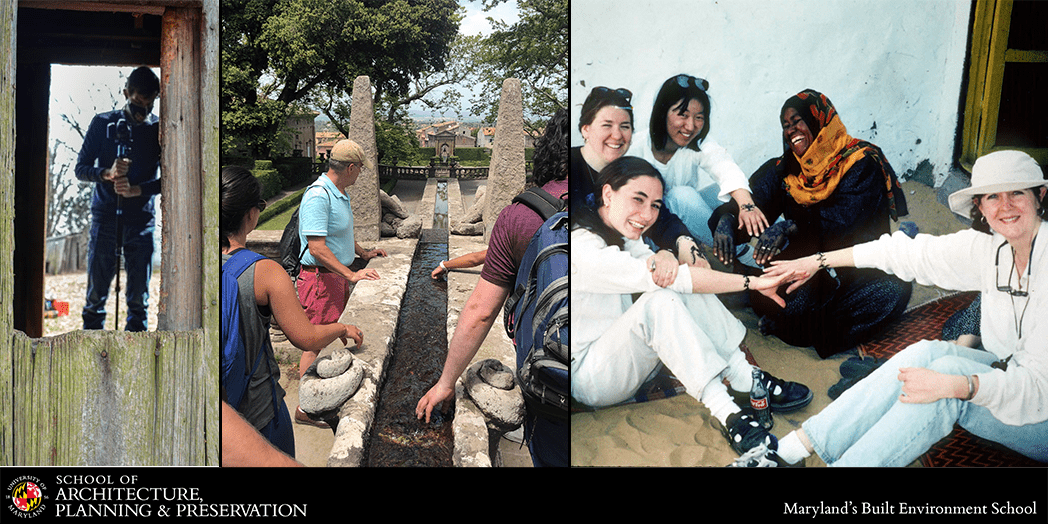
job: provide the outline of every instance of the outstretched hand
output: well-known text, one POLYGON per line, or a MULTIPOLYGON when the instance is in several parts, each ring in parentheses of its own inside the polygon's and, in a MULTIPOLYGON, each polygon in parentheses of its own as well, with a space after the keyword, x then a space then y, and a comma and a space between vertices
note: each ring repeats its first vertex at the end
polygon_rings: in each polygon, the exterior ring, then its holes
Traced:
POLYGON ((376 257, 384 257, 388 256, 387 252, 384 249, 378 248, 377 249, 367 250, 364 253, 361 257, 366 261, 370 260, 376 257))
POLYGON ((771 267, 766 269, 763 276, 776 277, 786 274, 793 275, 792 279, 788 280, 792 283, 786 290, 786 294, 790 294, 803 285, 820 269, 818 259, 814 256, 810 256, 794 260, 777 260, 770 263, 771 267))
POLYGON ((785 307, 785 300, 777 292, 780 286, 800 276, 794 271, 786 271, 784 270, 775 275, 771 275, 767 272, 763 275, 759 277, 751 277, 749 281, 749 289, 756 291, 770 299, 780 307, 785 307))
POLYGON ((361 282, 359 281, 363 280, 377 280, 380 278, 378 272, 373 269, 363 269, 354 273, 348 280, 353 283, 361 282))
POLYGON ((779 254, 788 244, 788 237, 797 232, 797 227, 792 220, 784 220, 767 227, 758 239, 754 255, 754 259, 756 263, 762 266, 766 265, 771 258, 779 254))
POLYGON ((363 332, 356 326, 348 324, 342 324, 345 332, 340 337, 341 342, 345 345, 348 345, 348 340, 352 339, 358 348, 362 345, 363 337, 363 332))
POLYGON ((416 416, 418 420, 425 418, 426 423, 430 422, 432 412, 434 408, 440 409, 443 413, 443 408, 446 401, 454 395, 454 389, 443 387, 438 381, 418 402, 416 408, 416 416))

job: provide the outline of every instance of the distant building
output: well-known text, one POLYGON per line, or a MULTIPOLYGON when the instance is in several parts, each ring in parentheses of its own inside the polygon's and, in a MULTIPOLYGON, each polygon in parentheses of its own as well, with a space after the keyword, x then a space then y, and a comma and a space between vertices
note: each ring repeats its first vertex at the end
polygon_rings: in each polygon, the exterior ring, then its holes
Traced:
POLYGON ((477 134, 475 143, 477 148, 478 147, 492 148, 493 144, 495 132, 495 127, 480 127, 477 134))
POLYGON ((456 121, 447 121, 426 126, 416 131, 416 137, 421 148, 430 147, 435 147, 435 136, 440 135, 451 134, 455 135, 454 142, 457 147, 476 147, 476 140, 472 134, 472 129, 456 121))
POLYGON ((342 133, 335 131, 319 131, 315 133, 315 137, 317 152, 317 156, 326 159, 335 143, 338 141, 346 138, 342 133))
POLYGON ((320 113, 312 110, 287 117, 286 125, 291 134, 290 147, 291 151, 289 156, 296 157, 301 157, 314 158, 317 153, 317 149, 315 125, 315 119, 320 113))

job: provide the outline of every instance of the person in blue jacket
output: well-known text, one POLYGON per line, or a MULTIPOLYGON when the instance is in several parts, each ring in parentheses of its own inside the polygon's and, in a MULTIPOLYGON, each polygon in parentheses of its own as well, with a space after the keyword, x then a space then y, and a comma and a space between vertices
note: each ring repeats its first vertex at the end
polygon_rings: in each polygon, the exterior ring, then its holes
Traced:
POLYGON ((78 180, 95 183, 91 207, 92 218, 88 251, 88 284, 86 300, 82 315, 84 329, 103 329, 106 315, 105 306, 111 284, 119 266, 118 251, 122 253, 126 275, 127 314, 125 327, 127 331, 147 331, 148 284, 151 277, 155 227, 154 198, 160 192, 159 163, 160 153, 158 117, 151 113, 160 90, 159 78, 147 67, 143 66, 136 69, 129 75, 123 90, 126 102, 123 108, 98 114, 92 119, 76 162, 75 173, 78 180))

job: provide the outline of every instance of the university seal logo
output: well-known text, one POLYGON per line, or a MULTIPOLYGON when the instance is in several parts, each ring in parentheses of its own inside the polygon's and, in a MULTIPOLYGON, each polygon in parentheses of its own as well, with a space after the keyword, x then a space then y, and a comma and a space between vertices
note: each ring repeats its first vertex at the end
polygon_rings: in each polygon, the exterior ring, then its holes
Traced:
POLYGON ((33 477, 27 476, 23 476, 14 480, 8 486, 8 490, 11 501, 11 510, 17 515, 21 517, 34 517, 42 512, 44 499, 43 490, 43 483, 33 477))

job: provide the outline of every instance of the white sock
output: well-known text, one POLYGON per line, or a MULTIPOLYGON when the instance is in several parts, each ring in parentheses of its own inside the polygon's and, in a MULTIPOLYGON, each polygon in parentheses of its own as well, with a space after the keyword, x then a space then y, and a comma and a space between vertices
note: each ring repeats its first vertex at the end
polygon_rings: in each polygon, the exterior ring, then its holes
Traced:
POLYGON ((726 426, 728 415, 742 411, 735 403, 733 398, 729 395, 725 386, 718 380, 714 378, 703 390, 699 399, 711 412, 716 419, 726 426))
POLYGON ((810 455, 803 443, 795 431, 792 431, 786 436, 779 440, 777 452, 780 458, 789 463, 794 464, 802 460, 810 455))
POLYGON ((728 367, 723 374, 724 378, 728 381, 733 390, 737 392, 750 392, 753 386, 752 375, 753 366, 743 356, 741 361, 733 358, 728 367))

